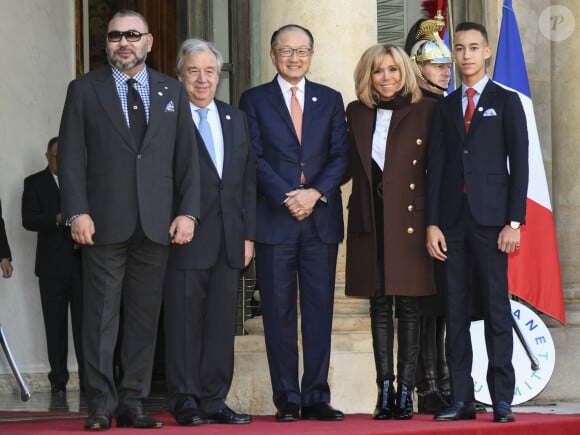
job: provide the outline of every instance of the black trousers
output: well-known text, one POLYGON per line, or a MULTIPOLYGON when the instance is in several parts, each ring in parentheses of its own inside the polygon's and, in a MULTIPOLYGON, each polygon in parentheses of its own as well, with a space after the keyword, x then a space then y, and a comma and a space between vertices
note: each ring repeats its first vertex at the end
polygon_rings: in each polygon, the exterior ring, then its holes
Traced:
POLYGON ((82 326, 82 266, 80 252, 77 257, 73 260, 71 269, 68 275, 56 277, 48 276, 39 276, 39 285, 47 345, 47 351, 50 368, 48 376, 51 386, 65 387, 69 379, 69 374, 67 366, 68 352, 68 313, 70 308, 72 332, 73 336, 75 355, 78 363, 79 377, 81 384, 83 380, 82 326))

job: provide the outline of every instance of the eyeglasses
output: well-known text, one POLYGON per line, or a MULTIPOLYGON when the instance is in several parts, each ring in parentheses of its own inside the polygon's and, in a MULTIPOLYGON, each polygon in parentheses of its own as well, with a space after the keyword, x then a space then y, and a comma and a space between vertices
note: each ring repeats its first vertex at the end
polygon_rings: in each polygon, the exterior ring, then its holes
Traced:
POLYGON ((309 56, 312 51, 312 49, 308 48, 300 48, 294 49, 286 47, 284 48, 277 49, 278 53, 283 57, 290 57, 295 53, 296 53, 298 57, 305 57, 309 56))
POLYGON ((131 30, 127 31, 112 31, 107 34, 107 38, 109 42, 120 42, 123 36, 125 37, 128 42, 136 42, 140 40, 142 36, 150 34, 148 33, 142 33, 135 30, 131 30))

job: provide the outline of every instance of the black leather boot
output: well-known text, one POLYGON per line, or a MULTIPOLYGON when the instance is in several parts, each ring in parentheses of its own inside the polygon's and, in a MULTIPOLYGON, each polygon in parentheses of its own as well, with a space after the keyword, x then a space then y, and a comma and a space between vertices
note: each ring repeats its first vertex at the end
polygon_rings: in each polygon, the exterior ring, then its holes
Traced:
POLYGON ((443 397, 435 379, 431 379, 426 382, 426 388, 419 391, 418 389, 418 414, 434 414, 444 410, 450 405, 443 397))
POLYGON ((377 376, 378 393, 376 406, 372 417, 377 420, 391 419, 395 398, 393 382, 394 377, 393 358, 394 337, 393 326, 392 297, 382 295, 370 299, 370 306, 371 328, 373 343, 374 358, 377 376))
POLYGON ((396 395, 396 401, 394 410, 393 417, 398 420, 410 420, 413 416, 413 388, 408 386, 404 384, 398 384, 398 387, 396 395))
POLYGON ((445 369, 443 382, 444 380, 449 388, 448 375, 444 351, 441 347, 438 318, 434 316, 422 316, 420 319, 420 347, 418 363, 422 377, 417 383, 418 405, 418 414, 433 414, 442 411, 450 405, 443 397, 439 387, 438 379, 438 375, 445 369))
POLYGON ((398 315, 398 324, 397 333, 398 341, 397 364, 397 373, 398 385, 396 397, 395 411, 393 415, 395 419, 410 419, 413 415, 413 396, 420 337, 418 298, 414 297, 402 297, 396 296, 396 308, 398 315))
POLYGON ((445 321, 445 317, 441 316, 436 316, 436 332, 437 354, 437 377, 439 389, 444 400, 450 404, 451 404, 451 391, 449 375, 449 369, 447 363, 445 349, 445 334, 446 330, 445 321))
POLYGON ((375 409, 373 413, 373 419, 378 420, 388 420, 392 418, 392 414, 395 403, 395 393, 392 381, 387 380, 382 382, 377 382, 378 392, 377 401, 375 409))

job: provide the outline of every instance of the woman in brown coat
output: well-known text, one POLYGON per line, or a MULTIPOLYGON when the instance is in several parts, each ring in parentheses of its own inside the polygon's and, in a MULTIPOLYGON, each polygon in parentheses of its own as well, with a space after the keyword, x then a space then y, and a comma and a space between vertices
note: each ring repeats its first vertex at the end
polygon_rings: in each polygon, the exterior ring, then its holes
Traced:
POLYGON ((410 419, 413 414, 413 393, 419 341, 418 297, 435 294, 432 272, 433 267, 425 247, 425 168, 429 126, 435 101, 422 98, 409 59, 403 50, 395 46, 379 44, 369 48, 364 52, 355 69, 355 86, 358 100, 350 103, 347 108, 347 121, 351 143, 350 172, 353 182, 348 208, 348 223, 346 273, 346 295, 370 297, 370 311, 375 363, 377 374, 378 396, 373 419, 410 419), (398 320, 397 392, 394 391, 394 351, 393 306, 398 320))

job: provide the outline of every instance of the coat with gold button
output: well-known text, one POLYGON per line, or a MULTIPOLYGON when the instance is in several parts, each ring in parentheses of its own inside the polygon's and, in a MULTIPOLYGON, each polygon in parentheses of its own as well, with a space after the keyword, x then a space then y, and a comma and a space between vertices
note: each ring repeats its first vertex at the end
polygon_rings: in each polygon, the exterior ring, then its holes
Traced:
POLYGON ((429 128, 435 101, 425 98, 417 103, 406 105, 393 111, 387 138, 384 167, 382 175, 383 197, 382 204, 375 204, 372 177, 372 143, 377 109, 371 109, 358 101, 351 102, 347 108, 347 126, 351 145, 349 175, 352 179, 352 191, 348 204, 347 249, 346 268, 346 294, 350 296, 375 296, 377 246, 376 225, 382 225, 384 229, 384 247, 385 295, 425 296, 435 294, 432 261, 426 249, 425 190, 425 175, 429 128), (383 207, 383 222, 375 222, 375 209, 378 205, 383 207))

